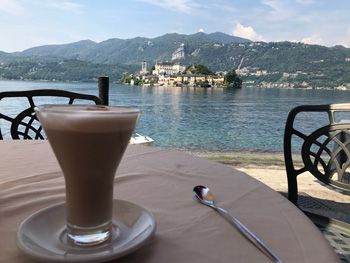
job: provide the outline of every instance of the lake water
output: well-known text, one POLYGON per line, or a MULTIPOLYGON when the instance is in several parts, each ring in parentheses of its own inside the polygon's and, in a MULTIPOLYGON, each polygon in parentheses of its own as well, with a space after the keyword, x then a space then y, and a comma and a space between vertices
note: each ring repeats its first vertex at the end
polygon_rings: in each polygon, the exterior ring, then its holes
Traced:
MULTIPOLYGON (((222 152, 243 150, 254 151, 281 151, 283 147, 283 136, 286 119, 289 111, 295 106, 305 104, 320 104, 341 103, 350 102, 350 91, 273 89, 251 88, 246 88, 235 90, 216 88, 211 89, 187 87, 153 87, 127 86, 110 83, 110 92, 109 104, 136 107, 141 109, 143 113, 136 130, 140 134, 147 135, 155 139, 154 146, 182 150, 222 151, 222 152)), ((0 81, 0 91, 40 89, 60 89, 89 94, 98 96, 98 83, 66 83, 11 81, 0 81)), ((2 101, 0 105, 2 111, 10 111, 10 107, 2 101)), ((44 102, 50 104, 50 99, 44 102)))

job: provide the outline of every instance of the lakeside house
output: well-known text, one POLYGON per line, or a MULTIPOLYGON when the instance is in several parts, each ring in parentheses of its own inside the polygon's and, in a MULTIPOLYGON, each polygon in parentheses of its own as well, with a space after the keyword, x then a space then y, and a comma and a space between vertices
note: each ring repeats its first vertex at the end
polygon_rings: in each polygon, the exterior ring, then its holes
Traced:
POLYGON ((155 69, 151 72, 147 72, 147 64, 144 60, 142 63, 142 69, 140 72, 136 72, 134 75, 137 79, 144 80, 146 84, 161 85, 173 85, 186 84, 191 86, 195 86, 199 82, 206 82, 211 85, 214 85, 219 83, 222 84, 224 83, 224 76, 218 75, 207 75, 193 74, 190 72, 185 72, 186 68, 185 64, 181 63, 164 62, 160 62, 155 65, 155 69))

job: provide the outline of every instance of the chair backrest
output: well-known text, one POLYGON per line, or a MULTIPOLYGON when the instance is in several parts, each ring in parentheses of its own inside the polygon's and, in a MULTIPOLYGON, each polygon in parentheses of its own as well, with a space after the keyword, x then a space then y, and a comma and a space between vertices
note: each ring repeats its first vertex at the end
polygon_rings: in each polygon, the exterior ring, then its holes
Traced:
MULTIPOLYGON (((70 104, 78 103, 82 104, 93 103, 97 105, 102 104, 101 100, 96 96, 60 90, 46 89, 44 90, 14 91, 4 92, 0 92, 0 101, 3 99, 9 99, 11 98, 17 100, 21 98, 25 100, 28 104, 24 110, 20 112, 16 112, 13 117, 8 114, 4 114, 0 111, 0 121, 4 120, 8 122, 10 126, 10 132, 12 139, 45 139, 41 126, 38 120, 34 111, 34 107, 36 106, 36 100, 40 101, 40 97, 45 97, 54 98, 58 100, 53 103, 70 104), (62 103, 57 99, 62 98, 66 99, 66 103, 62 103)), ((4 139, 0 127, 0 140, 4 139)))
POLYGON ((284 140, 284 154, 288 183, 288 199, 296 205, 298 196, 297 180, 297 176, 305 172, 309 172, 318 179, 324 183, 342 191, 344 194, 350 194, 350 118, 347 120, 340 120, 336 122, 335 113, 344 115, 350 112, 350 104, 333 104, 331 105, 311 105, 299 106, 291 110, 288 116, 285 129, 284 140), (297 124, 300 118, 308 116, 309 121, 304 126, 309 126, 307 129, 297 124), (325 117, 323 122, 317 118, 309 117, 314 113, 318 113, 317 117, 325 117), (299 143, 298 150, 293 149, 293 143, 296 138, 299 143))

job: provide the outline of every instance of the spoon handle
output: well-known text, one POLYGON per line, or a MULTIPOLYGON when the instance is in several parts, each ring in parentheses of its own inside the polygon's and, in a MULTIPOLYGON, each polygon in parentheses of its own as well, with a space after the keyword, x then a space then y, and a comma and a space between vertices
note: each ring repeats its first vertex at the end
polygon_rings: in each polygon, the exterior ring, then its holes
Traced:
POLYGON ((254 244, 271 259, 276 263, 283 263, 262 241, 258 238, 246 227, 237 219, 224 209, 216 206, 214 205, 210 205, 211 207, 220 211, 228 215, 235 224, 248 239, 254 244))

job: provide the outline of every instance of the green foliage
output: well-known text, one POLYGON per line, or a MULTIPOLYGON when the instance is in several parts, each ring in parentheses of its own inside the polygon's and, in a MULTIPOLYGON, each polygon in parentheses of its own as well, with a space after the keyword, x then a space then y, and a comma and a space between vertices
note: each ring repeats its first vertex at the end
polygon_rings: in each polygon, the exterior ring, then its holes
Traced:
POLYGON ((242 79, 236 74, 235 70, 232 70, 226 74, 224 78, 225 85, 229 88, 241 88, 242 86, 242 79))
POLYGON ((211 71, 205 66, 200 64, 198 65, 189 65, 186 70, 186 71, 190 71, 192 74, 207 75, 216 75, 216 73, 212 71, 211 71))
MULTIPOLYGON (((74 43, 59 45, 49 45, 32 48, 19 53, 20 56, 60 56, 69 59, 75 59, 97 63, 118 64, 136 64, 141 65, 141 61, 146 61, 150 64, 155 64, 161 61, 171 61, 173 52, 183 44, 186 52, 186 56, 204 45, 208 45, 212 47, 214 43, 220 43, 250 42, 249 40, 232 36, 218 32, 213 34, 198 33, 191 35, 173 34, 169 34, 151 39, 139 37, 124 40, 120 39, 111 39, 97 43, 90 41, 81 41, 74 43)), ((208 64, 199 61, 194 63, 208 64)))
POLYGON ((145 80, 141 80, 134 77, 131 78, 134 80, 134 85, 141 85, 145 84, 145 80))
POLYGON ((128 72, 124 72, 122 76, 121 83, 124 84, 130 84, 130 82, 132 78, 133 77, 129 75, 128 72))
POLYGON ((211 86, 208 81, 209 80, 204 80, 206 81, 202 81, 196 82, 196 85, 202 87, 206 87, 204 88, 209 87, 211 86))
POLYGON ((136 85, 143 85, 145 82, 145 80, 142 80, 138 79, 132 75, 129 75, 128 72, 124 72, 122 77, 121 82, 123 84, 131 84, 131 80, 133 80, 133 84, 136 85))
POLYGON ((4 79, 15 79, 34 80, 78 81, 84 82, 95 81, 100 75, 109 76, 111 81, 117 81, 122 78, 122 74, 127 70, 132 71, 134 67, 125 65, 117 65, 97 64, 76 60, 64 60, 60 59, 59 61, 43 60, 41 62, 24 60, 23 62, 19 60, 14 62, 4 63, 4 61, 0 67, 0 76, 4 79))
POLYGON ((244 81, 284 83, 288 83, 298 86, 304 81, 313 86, 335 86, 350 83, 350 61, 346 61, 350 56, 350 49, 339 46, 328 47, 289 42, 252 42, 242 39, 236 39, 231 36, 220 33, 206 34, 204 32, 191 35, 169 34, 152 39, 139 37, 125 40, 117 39, 112 39, 98 43, 90 41, 82 41, 65 45, 53 45, 38 47, 11 54, 0 52, 0 78, 37 80, 38 79, 49 79, 76 81, 90 81, 100 75, 109 75, 111 79, 116 80, 122 78, 123 71, 132 72, 141 70, 141 61, 146 61, 150 65, 165 61, 180 62, 186 65, 198 65, 195 74, 211 74, 210 69, 217 71, 229 71, 233 69, 248 69, 251 73, 264 70, 268 74, 242 76, 244 81), (173 60, 173 53, 179 49, 183 48, 183 56, 173 60), (206 65, 204 69, 200 67, 206 65))

